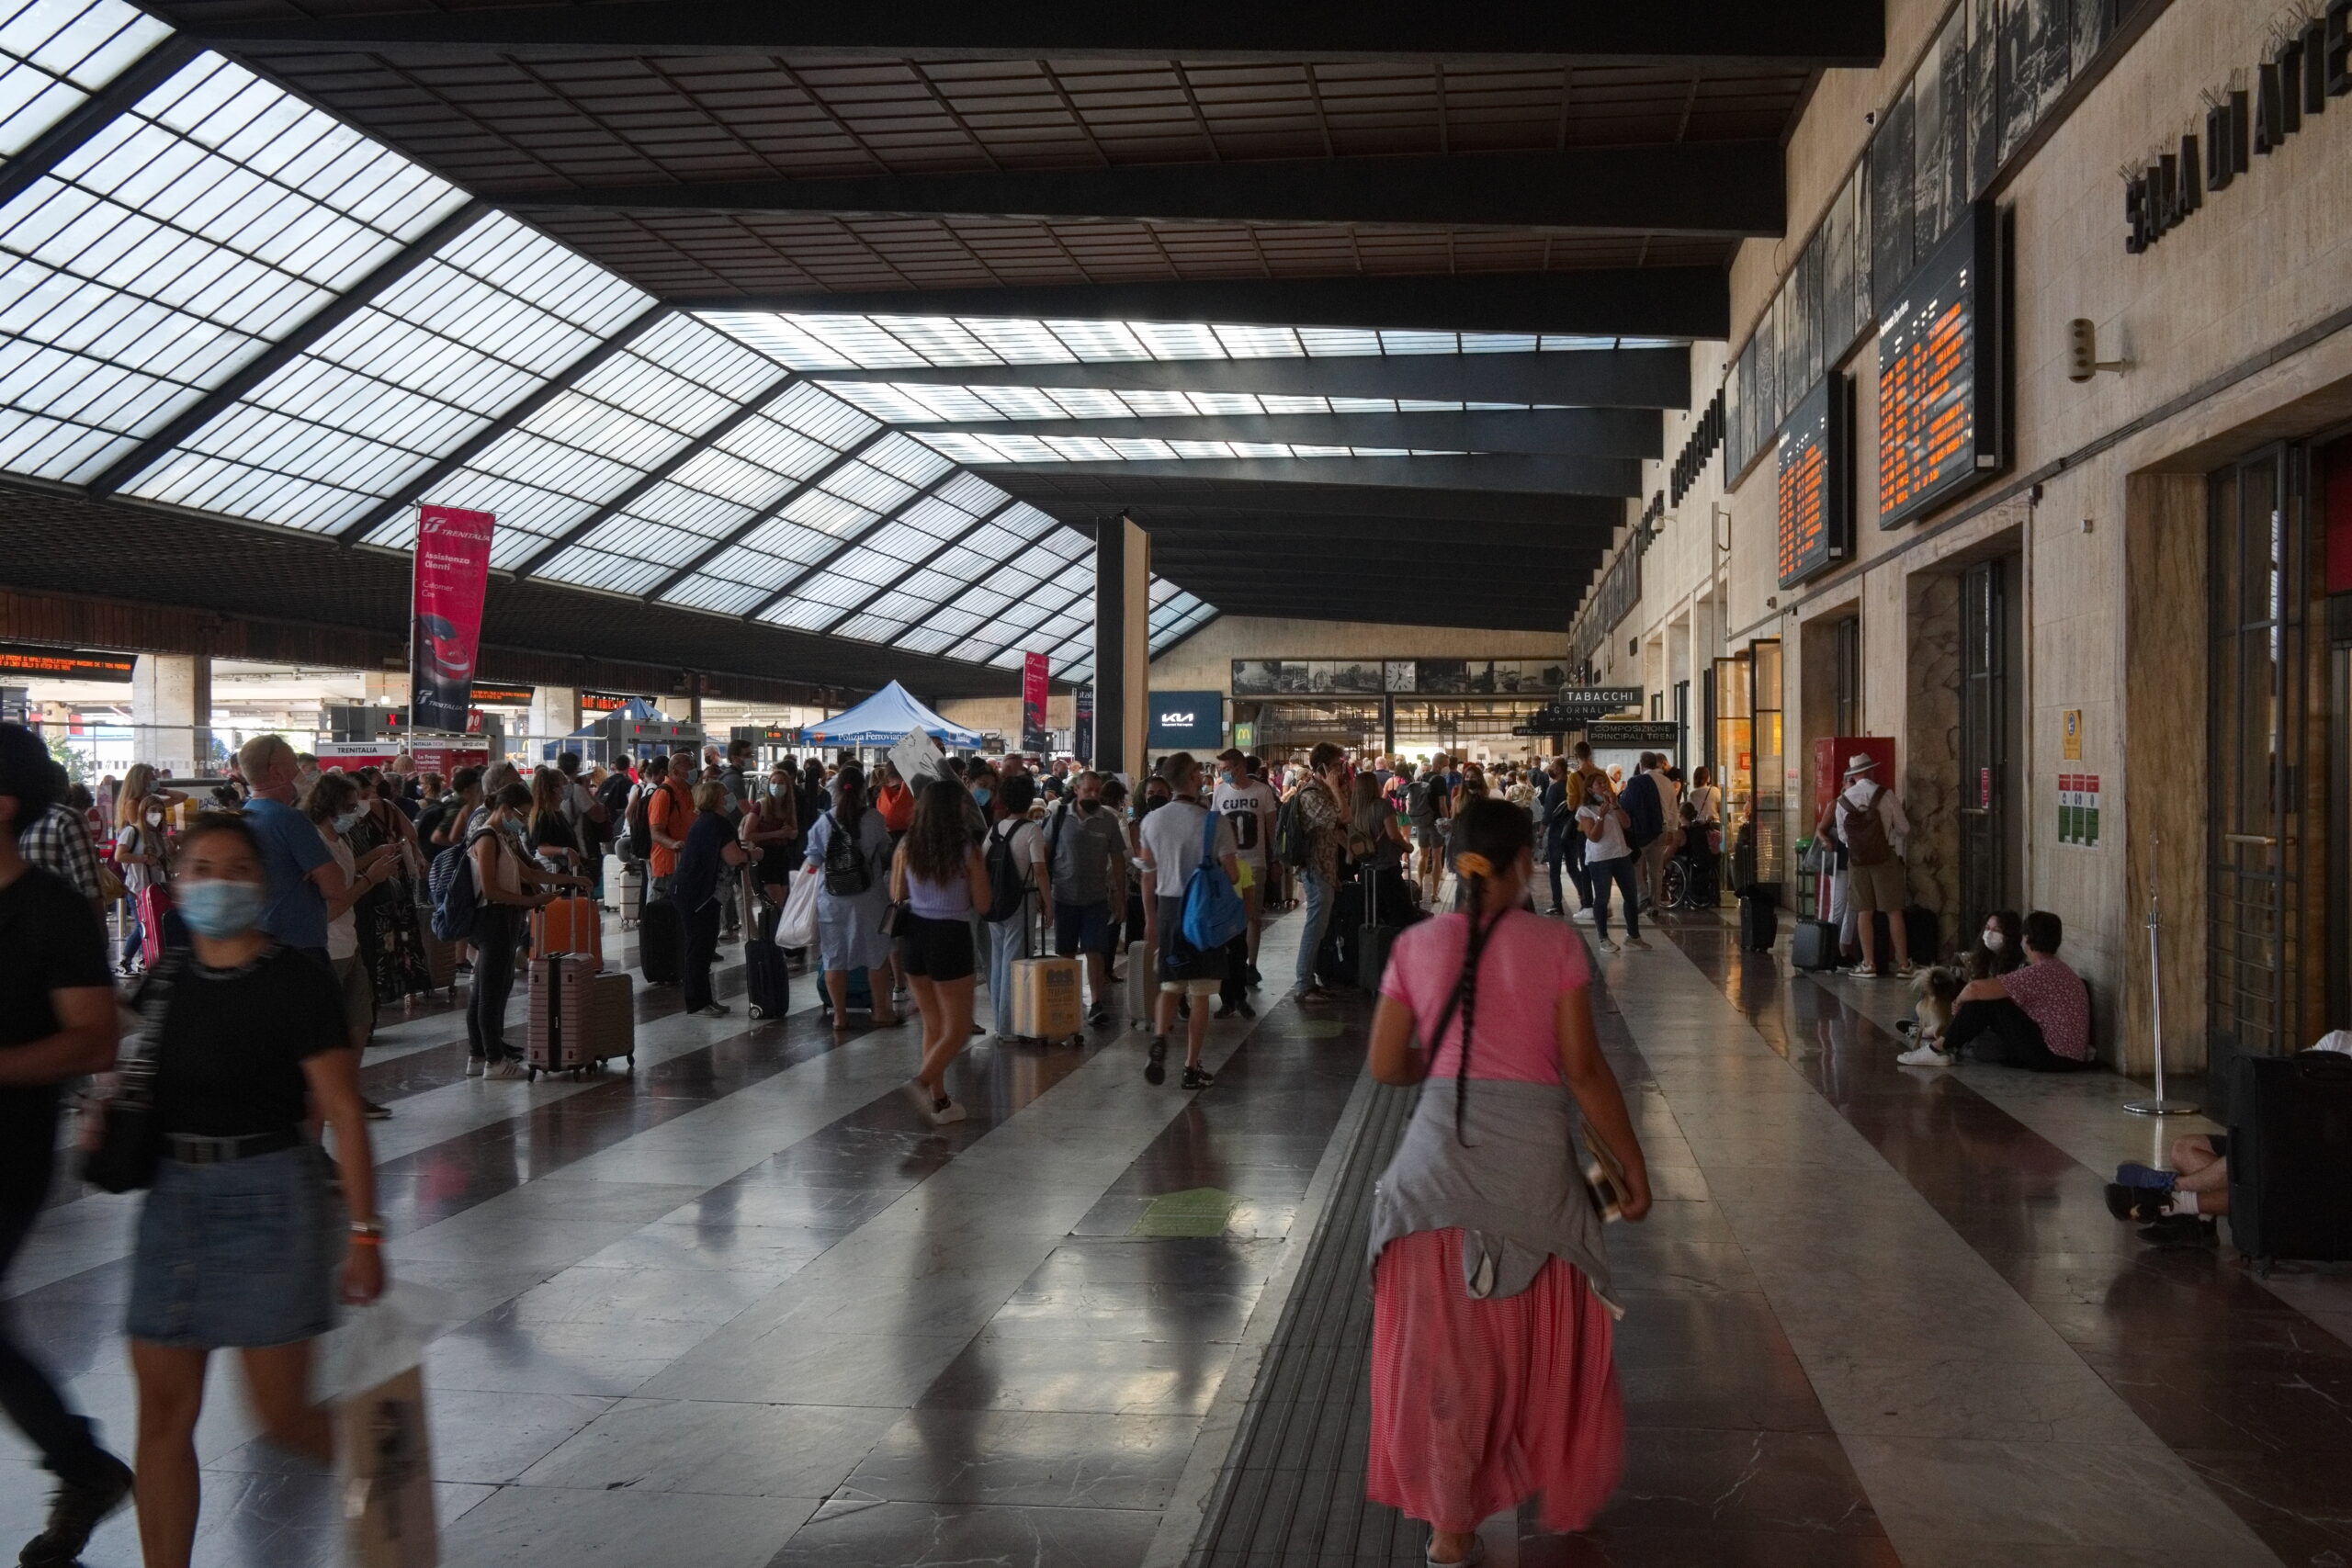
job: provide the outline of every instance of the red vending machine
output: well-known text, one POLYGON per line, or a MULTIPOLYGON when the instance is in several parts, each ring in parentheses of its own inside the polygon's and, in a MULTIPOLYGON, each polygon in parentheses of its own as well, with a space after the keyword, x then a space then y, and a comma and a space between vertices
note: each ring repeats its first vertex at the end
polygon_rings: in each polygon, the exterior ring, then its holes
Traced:
MULTIPOLYGON (((1866 754, 1875 759, 1877 780, 1891 788, 1899 784, 1895 773, 1895 742, 1892 738, 1866 737, 1819 738, 1815 741, 1810 813, 1798 836, 1811 838, 1814 827, 1844 784, 1846 768, 1854 755, 1866 754)), ((1826 913, 1829 907, 1828 874, 1826 869, 1817 875, 1814 908, 1826 913)))

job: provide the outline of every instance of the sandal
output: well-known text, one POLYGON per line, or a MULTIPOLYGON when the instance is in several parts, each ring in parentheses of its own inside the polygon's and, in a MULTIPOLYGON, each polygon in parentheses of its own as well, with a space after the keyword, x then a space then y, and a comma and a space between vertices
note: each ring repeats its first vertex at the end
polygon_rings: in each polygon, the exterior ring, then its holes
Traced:
POLYGON ((1335 999, 1332 992, 1318 986, 1312 986, 1301 992, 1298 999, 1302 1005, 1326 1005, 1335 999))

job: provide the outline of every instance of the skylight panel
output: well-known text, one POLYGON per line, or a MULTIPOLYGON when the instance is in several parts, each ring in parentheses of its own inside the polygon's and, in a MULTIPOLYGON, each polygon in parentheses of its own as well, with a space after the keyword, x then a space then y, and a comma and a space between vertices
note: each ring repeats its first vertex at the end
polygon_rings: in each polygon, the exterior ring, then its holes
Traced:
POLYGON ((1204 323, 1142 321, 1125 323, 1157 359, 1223 359, 1228 357, 1213 327, 1204 323))
POLYGON ((1453 355, 1461 352, 1460 333, 1450 332, 1407 330, 1385 330, 1378 333, 1380 354, 1397 355, 1453 355))
POLYGON ((0 455, 15 470, 83 482, 464 200, 458 190, 220 59, 202 55, 0 209, 0 321, 9 334, 0 359, 0 455))
POLYGON ((852 617, 833 628, 830 635, 883 644, 906 628, 905 623, 868 612, 852 617))
POLYGON ((995 418, 996 411, 961 388, 918 388, 895 384, 842 380, 824 383, 828 391, 875 418, 893 423, 917 423, 946 417, 971 418, 995 418), (942 415, 934 394, 943 393, 967 402, 972 412, 942 415))
POLYGON ((844 450, 865 440, 879 428, 883 423, 816 386, 805 381, 794 384, 766 408, 764 416, 837 450, 844 450))
POLYGON ((988 410, 1001 417, 1022 419, 1061 416, 1065 405, 1057 399, 1067 394, 1055 389, 1017 387, 979 386, 969 389, 988 410))
POLYGON ((1191 415, 1199 412, 1191 397, 1182 391, 1147 389, 1127 389, 1111 395, 1118 399, 1122 406, 1120 411, 1142 417, 1191 415))
POLYGON ((1225 355, 1232 358, 1301 357, 1302 350, 1296 331, 1289 327, 1245 325, 1216 325, 1210 329, 1225 355))
MULTIPOLYGON (((1111 441, 1091 436, 1073 437, 1055 436, 1035 440, 1052 457, 1065 460, 1114 460, 1128 455, 1127 448, 1155 448, 1162 444, 1148 441, 1111 441)), ((999 444, 1009 446, 1009 441, 999 444)))
POLYGON ((722 615, 743 616, 758 604, 774 590, 729 581, 695 573, 664 595, 664 602, 722 615))
POLYGON ((69 0, 24 0, 0 6, 0 156, 13 156, 170 34, 168 28, 120 0, 94 0, 81 5, 69 0))
POLYGON ((812 490, 797 496, 782 510, 780 518, 838 537, 849 536, 873 520, 876 513, 819 490, 812 490))
POLYGON ((1034 320, 1001 318, 967 318, 962 323, 970 334, 1002 362, 1012 364, 1068 363, 1075 357, 1072 349, 1058 337, 1048 323, 1034 320))
POLYGON ((918 626, 895 639, 893 646, 922 654, 941 654, 960 637, 961 633, 930 626, 918 626))
POLYGON ((1312 327, 1299 327, 1296 331, 1305 355, 1308 356, 1333 357, 1376 355, 1382 352, 1380 334, 1374 330, 1312 327))
POLYGON ((844 357, 848 364, 864 369, 927 364, 923 356, 867 316, 846 314, 786 313, 784 320, 844 357))
POLYGON ((574 586, 641 596, 673 570, 675 564, 637 553, 614 553, 576 543, 542 569, 539 575, 574 586))
POLYGON ((1535 334, 1483 333, 1464 333, 1460 334, 1460 352, 1464 354, 1523 353, 1537 352, 1542 340, 1535 334))
POLYGON ((1001 364, 999 356, 962 321, 952 316, 877 315, 866 318, 876 329, 886 333, 932 365, 1001 364))
POLYGON ((933 491, 934 499, 975 516, 1004 507, 1011 498, 1001 489, 981 476, 967 472, 958 474, 933 491))
POLYGON ((1156 356, 1132 324, 1114 321, 1048 320, 1042 324, 1057 338, 1076 359, 1085 362, 1103 362, 1147 359, 1156 356))
POLYGON ((841 369, 857 367, 859 361, 780 314, 772 312, 722 311, 704 312, 704 320, 786 365, 802 370, 841 369))
POLYGON ((925 432, 921 438, 944 456, 956 462, 970 463, 988 463, 1006 460, 999 449, 1001 443, 997 438, 962 432, 925 432))
POLYGON ((823 490, 832 495, 854 503, 876 514, 893 510, 914 492, 914 487, 860 460, 851 460, 832 469, 820 483, 823 490))
POLYGON ((915 488, 925 487, 954 466, 918 440, 894 433, 861 451, 859 462, 915 488))

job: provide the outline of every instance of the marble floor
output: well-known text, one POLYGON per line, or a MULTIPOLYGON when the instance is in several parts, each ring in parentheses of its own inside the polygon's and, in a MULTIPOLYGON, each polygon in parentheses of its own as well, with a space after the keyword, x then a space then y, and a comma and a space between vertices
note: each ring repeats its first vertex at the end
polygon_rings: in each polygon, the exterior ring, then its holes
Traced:
MULTIPOLYGON (((1207 1094, 1144 1084, 1139 1034, 1100 1029, 1082 1048, 975 1044, 954 1074, 969 1122, 926 1130, 898 1094, 916 1049, 911 1027, 834 1035, 803 976, 783 1019, 684 1018, 670 988, 640 990, 637 1072, 524 1086, 463 1078, 463 1020, 441 1004, 388 1020, 364 1075, 395 1115, 376 1129, 391 1269, 442 1321, 426 1358, 446 1562, 464 1564, 978 1564, 1172 1568, 1193 1560, 1252 1403, 1284 1376, 1282 1323, 1318 1226, 1365 1178, 1346 1157, 1372 1118, 1360 1000, 1315 1012, 1264 991, 1260 1018, 1215 1024, 1207 1094)), ((1902 1069, 1892 1062, 1899 987, 1792 975, 1700 919, 1602 965, 1603 1040, 1629 1089, 1663 1201, 1652 1220, 1610 1238, 1629 1309, 1617 1346, 1633 1428, 1625 1485, 1594 1532, 1560 1538, 1501 1518, 1486 1531, 1497 1563, 2088 1568, 2352 1562, 2352 1282, 2302 1272, 2256 1284, 2222 1248, 2152 1252, 2100 1206, 2101 1168, 2153 1152, 2154 1128, 2120 1112, 2120 1079, 1902 1069)), ((5 1282, 16 1325, 123 1447, 132 1402, 118 1331, 135 1200, 62 1193, 5 1282)), ((199 1562, 292 1568, 342 1561, 334 1482, 258 1444, 228 1371, 198 1434, 207 1495, 199 1562)), ((1419 1536, 1357 1509, 1348 1540, 1306 1523, 1235 1564, 1414 1562, 1419 1536)), ((0 1544, 37 1529, 45 1479, 0 1427, 0 1544)), ((85 1556, 94 1568, 137 1562, 130 1521, 115 1519, 85 1556)), ((1289 973, 1296 920, 1270 925, 1262 968, 1289 973)), ((1320 1459, 1327 1495, 1361 1487, 1342 1445, 1320 1459)))

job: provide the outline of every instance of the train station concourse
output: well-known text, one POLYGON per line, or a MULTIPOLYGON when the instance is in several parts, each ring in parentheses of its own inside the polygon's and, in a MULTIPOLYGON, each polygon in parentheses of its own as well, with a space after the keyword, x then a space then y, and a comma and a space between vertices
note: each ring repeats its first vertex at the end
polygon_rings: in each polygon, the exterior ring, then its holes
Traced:
POLYGON ((763 0, 0 0, 0 1562, 96 1568, 2345 1568, 2352 1560, 2352 0, 1683 0, 1676 6, 785 6, 763 0))

